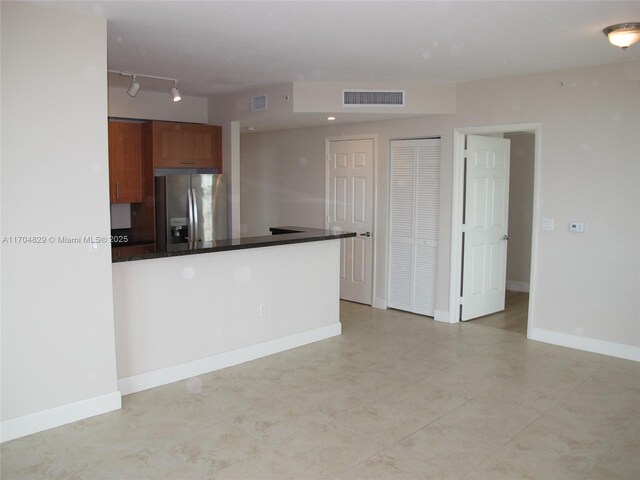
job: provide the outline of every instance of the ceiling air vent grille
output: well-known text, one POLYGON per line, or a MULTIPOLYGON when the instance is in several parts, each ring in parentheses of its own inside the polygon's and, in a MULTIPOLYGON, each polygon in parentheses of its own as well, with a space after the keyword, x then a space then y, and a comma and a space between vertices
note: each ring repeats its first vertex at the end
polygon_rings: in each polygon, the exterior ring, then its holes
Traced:
POLYGON ((392 91, 356 90, 343 90, 343 107, 358 106, 380 106, 405 107, 405 91, 392 91))
POLYGON ((251 99, 251 111, 256 111, 267 110, 267 96, 265 95, 262 95, 258 96, 253 96, 251 99))

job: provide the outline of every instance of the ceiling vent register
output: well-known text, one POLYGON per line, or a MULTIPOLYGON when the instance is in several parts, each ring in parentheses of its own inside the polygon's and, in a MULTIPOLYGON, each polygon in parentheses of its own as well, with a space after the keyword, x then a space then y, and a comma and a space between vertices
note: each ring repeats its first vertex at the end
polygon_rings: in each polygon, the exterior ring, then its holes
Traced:
POLYGON ((343 107, 371 107, 380 106, 401 107, 405 107, 405 92, 401 90, 397 91, 385 90, 386 91, 364 90, 343 90, 343 107))
POLYGON ((251 101, 251 111, 256 111, 267 110, 267 96, 265 95, 262 95, 258 96, 252 96, 251 101))

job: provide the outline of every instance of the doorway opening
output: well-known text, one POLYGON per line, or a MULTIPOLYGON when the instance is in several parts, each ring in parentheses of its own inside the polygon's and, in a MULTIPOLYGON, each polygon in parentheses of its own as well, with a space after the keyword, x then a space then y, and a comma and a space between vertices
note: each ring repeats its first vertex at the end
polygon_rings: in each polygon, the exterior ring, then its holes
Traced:
MULTIPOLYGON (((535 319, 533 314, 537 239, 536 221, 540 147, 540 124, 518 124, 514 125, 479 127, 456 129, 454 133, 454 179, 453 183, 450 306, 449 322, 454 323, 462 320, 521 333, 532 330, 535 319), (473 141, 473 136, 494 137, 508 140, 506 163, 506 184, 501 186, 499 176, 478 174, 473 167, 482 164, 472 149, 479 148, 473 141), (474 216, 485 207, 473 204, 478 199, 500 197, 501 194, 507 203, 502 211, 500 205, 493 211, 487 211, 486 217, 492 220, 486 224, 498 225, 499 212, 504 211, 504 231, 491 232, 497 237, 474 251, 470 248, 477 240, 470 232, 481 223, 474 216), (490 308, 478 307, 477 299, 469 299, 470 294, 482 294, 483 288, 495 297, 489 300, 490 308), (475 270, 490 269, 483 279, 475 270), (501 296, 502 306, 496 303, 496 295, 501 296), (476 180, 476 186, 467 184, 467 180, 476 180)), ((487 140, 489 145, 505 142, 487 140)), ((502 160, 498 159, 494 164, 498 165, 502 160)), ((487 163, 492 163, 490 154, 487 163)))
POLYGON ((527 334, 527 323, 529 299, 529 293, 506 290, 505 299, 505 310, 473 319, 468 322, 473 324, 477 324, 509 331, 525 335, 527 334))

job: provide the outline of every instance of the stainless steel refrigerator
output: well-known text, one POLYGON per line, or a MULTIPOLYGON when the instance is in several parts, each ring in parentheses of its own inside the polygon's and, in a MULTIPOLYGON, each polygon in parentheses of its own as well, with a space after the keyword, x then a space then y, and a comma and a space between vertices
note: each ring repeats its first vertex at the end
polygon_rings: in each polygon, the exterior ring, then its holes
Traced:
POLYGON ((177 173, 155 177, 156 215, 156 241, 158 249, 175 250, 182 250, 186 248, 198 248, 210 245, 213 241, 227 238, 227 200, 226 181, 223 175, 215 174, 177 173))

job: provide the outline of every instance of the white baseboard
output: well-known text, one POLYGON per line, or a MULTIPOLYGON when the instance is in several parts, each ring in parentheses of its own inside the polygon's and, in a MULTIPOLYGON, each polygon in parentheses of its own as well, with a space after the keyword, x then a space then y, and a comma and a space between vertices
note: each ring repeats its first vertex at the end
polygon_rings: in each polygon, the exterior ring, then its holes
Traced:
POLYGON ((118 380, 118 386, 123 395, 130 394, 192 377, 239 364, 318 341, 337 336, 341 334, 341 326, 339 322, 334 324, 236 350, 215 355, 189 362, 124 378, 118 380))
POLYGON ((380 309, 387 309, 387 304, 386 299, 376 298, 373 299, 372 307, 380 309))
POLYGON ((518 292, 524 292, 528 293, 529 291, 529 283, 527 282, 523 282, 511 281, 507 280, 506 283, 506 290, 518 292))
POLYGON ((4 442, 52 428, 60 426, 101 414, 120 409, 121 405, 121 393, 117 391, 108 394, 68 404, 7 420, 1 422, 1 441, 4 442))
POLYGON ((439 310, 435 310, 434 315, 434 320, 441 322, 450 323, 449 312, 447 311, 439 310))
POLYGON ((530 339, 566 347, 607 355, 611 356, 640 362, 640 347, 631 345, 622 344, 570 334, 538 328, 533 328, 528 331, 527 337, 530 339))

